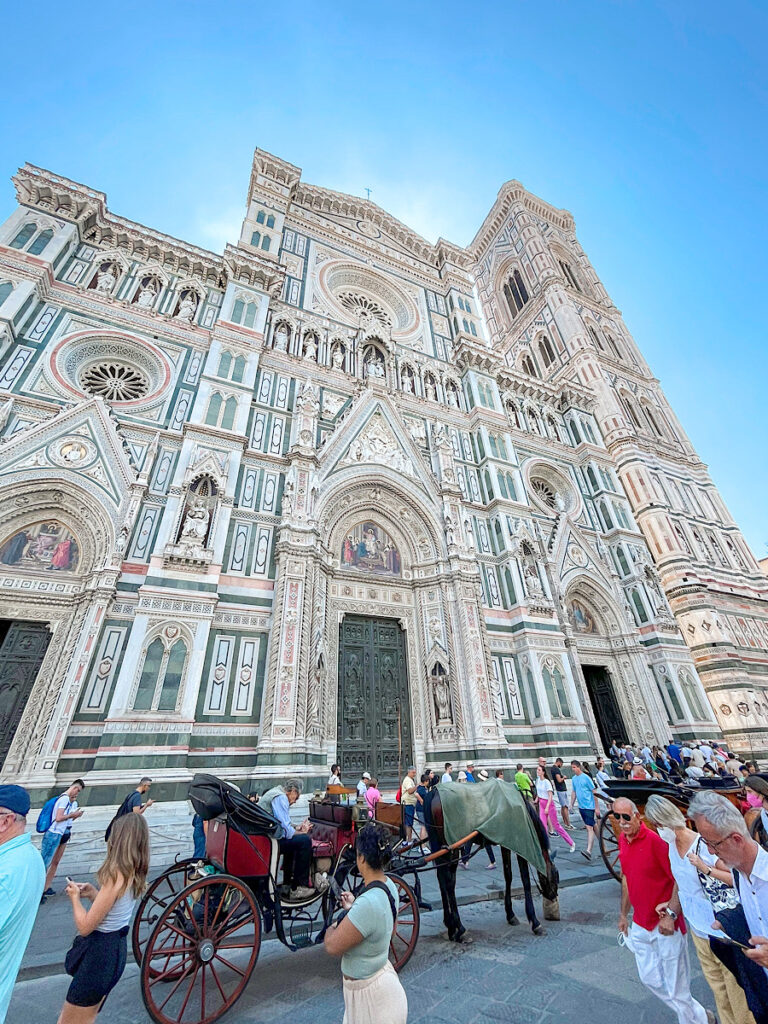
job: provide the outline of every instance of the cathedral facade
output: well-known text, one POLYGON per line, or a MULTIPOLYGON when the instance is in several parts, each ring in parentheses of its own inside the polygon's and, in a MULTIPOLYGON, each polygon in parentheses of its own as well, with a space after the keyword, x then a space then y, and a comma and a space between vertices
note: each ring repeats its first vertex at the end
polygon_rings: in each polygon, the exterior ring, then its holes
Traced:
POLYGON ((28 164, 14 178, 19 205, 0 230, 0 773, 41 793, 81 775, 94 790, 90 802, 111 802, 130 780, 149 773, 166 799, 182 798, 192 772, 211 771, 250 787, 289 773, 323 785, 330 762, 340 760, 347 779, 366 769, 389 783, 406 767, 472 760, 491 768, 553 755, 592 757, 615 737, 638 741, 723 736, 743 753, 768 753, 768 583, 576 237, 572 217, 508 181, 469 247, 425 240, 371 202, 302 182, 299 168, 257 149, 240 238, 219 256, 114 215, 104 194, 28 164))

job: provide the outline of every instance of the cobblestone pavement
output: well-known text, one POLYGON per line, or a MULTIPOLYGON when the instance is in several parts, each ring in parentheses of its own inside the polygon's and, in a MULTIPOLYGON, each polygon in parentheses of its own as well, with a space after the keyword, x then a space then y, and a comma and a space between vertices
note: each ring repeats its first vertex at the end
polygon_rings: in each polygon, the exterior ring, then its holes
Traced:
MULTIPOLYGON (((631 953, 618 947, 616 923, 619 892, 616 882, 609 879, 562 889, 561 897, 562 921, 547 923, 547 935, 536 939, 524 923, 514 929, 506 925, 501 903, 494 901, 471 904, 461 911, 475 942, 460 948, 442 938, 442 915, 438 912, 423 914, 421 935, 414 956, 401 975, 409 1000, 409 1024, 551 1024, 558 1021, 609 1024, 631 1020, 633 1024, 674 1024, 674 1016, 639 983, 631 953)), ((277 942, 263 942, 260 957, 246 993, 223 1020, 238 1024, 340 1024, 343 1013, 339 965, 318 948, 291 953, 277 942)), ((30 1005, 35 1007, 34 1022, 55 1020, 70 981, 62 974, 19 982, 10 1007, 7 1024, 30 1024, 30 1005)), ((139 995, 138 969, 131 963, 99 1018, 99 1024, 148 1024, 148 1020, 139 995)), ((693 954, 693 992, 708 1008, 714 1006, 693 954)))

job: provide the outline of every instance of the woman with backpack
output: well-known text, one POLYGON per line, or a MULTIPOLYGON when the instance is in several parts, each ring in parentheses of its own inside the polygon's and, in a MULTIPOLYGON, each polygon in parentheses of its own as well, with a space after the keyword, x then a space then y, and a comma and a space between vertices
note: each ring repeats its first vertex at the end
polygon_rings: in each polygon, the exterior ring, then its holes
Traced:
POLYGON ((144 816, 128 813, 114 822, 107 845, 107 855, 97 874, 98 887, 88 883, 68 882, 66 892, 71 899, 74 919, 78 934, 66 956, 65 970, 73 977, 57 1024, 92 1024, 109 993, 119 980, 125 968, 127 953, 127 934, 136 899, 144 892, 149 865, 149 832, 144 816), (82 898, 92 901, 90 908, 85 909, 82 898))
POLYGON ((341 894, 342 915, 326 932, 324 944, 328 954, 342 957, 341 964, 345 1010, 344 1024, 407 1024, 407 998, 401 983, 388 958, 389 946, 398 906, 398 891, 385 872, 390 860, 389 834, 385 826, 371 823, 363 827, 358 834, 356 845, 357 868, 364 882, 364 887, 357 897, 346 891, 341 894))

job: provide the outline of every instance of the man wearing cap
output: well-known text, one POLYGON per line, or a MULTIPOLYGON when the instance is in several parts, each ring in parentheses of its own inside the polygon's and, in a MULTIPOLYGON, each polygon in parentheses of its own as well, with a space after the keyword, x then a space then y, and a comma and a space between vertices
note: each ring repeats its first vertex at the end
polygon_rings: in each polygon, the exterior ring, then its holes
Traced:
POLYGON ((367 771, 362 773, 361 777, 357 784, 357 793, 359 798, 365 799, 369 781, 371 780, 371 775, 367 771))
POLYGON ((476 781, 474 775, 474 765, 472 762, 468 762, 466 768, 466 773, 467 779, 465 780, 469 783, 473 783, 476 781))
POLYGON ((0 785, 0 1021, 4 1021, 17 975, 31 932, 44 887, 45 869, 41 855, 32 844, 30 835, 26 833, 26 818, 30 808, 30 799, 26 790, 16 785, 0 785))
POLYGON ((416 793, 417 785, 415 781, 416 771, 416 767, 412 765, 409 769, 401 784, 401 803, 403 810, 403 820, 405 828, 405 837, 406 841, 410 841, 412 835, 415 812, 417 804, 422 802, 420 796, 416 793))

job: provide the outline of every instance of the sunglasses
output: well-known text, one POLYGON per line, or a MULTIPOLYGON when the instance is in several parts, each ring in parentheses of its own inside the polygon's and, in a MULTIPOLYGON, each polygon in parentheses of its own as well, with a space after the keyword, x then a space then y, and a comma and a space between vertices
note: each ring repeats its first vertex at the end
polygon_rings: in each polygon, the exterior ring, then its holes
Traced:
POLYGON ((612 811, 611 813, 614 819, 628 822, 632 821, 633 815, 629 813, 624 813, 612 811))

